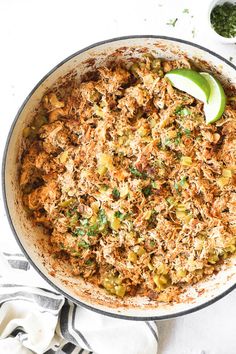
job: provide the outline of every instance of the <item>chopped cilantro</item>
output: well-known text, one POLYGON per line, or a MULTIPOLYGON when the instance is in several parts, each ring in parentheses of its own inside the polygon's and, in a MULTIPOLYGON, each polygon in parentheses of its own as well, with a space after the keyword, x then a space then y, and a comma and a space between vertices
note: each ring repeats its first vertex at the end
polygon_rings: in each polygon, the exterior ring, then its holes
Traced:
POLYGON ((86 242, 87 241, 82 240, 79 242, 78 243, 78 247, 81 247, 87 249, 91 246, 86 242))
POLYGON ((187 177, 185 176, 183 177, 182 177, 179 183, 181 187, 184 186, 187 180, 187 177))
POLYGON ((142 178, 146 178, 147 176, 145 172, 141 172, 137 169, 131 166, 130 168, 130 172, 136 177, 142 178))
POLYGON ((188 108, 180 106, 181 107, 177 107, 175 111, 175 114, 182 116, 186 116, 190 114, 191 112, 188 108))
POLYGON ((168 138, 166 138, 164 142, 164 145, 169 146, 171 144, 171 140, 168 138))
POLYGON ((116 201, 117 200, 120 198, 120 194, 119 190, 115 187, 112 191, 112 195, 116 201))
POLYGON ((236 28, 235 24, 236 18, 236 8, 234 0, 233 2, 226 2, 219 4, 212 9, 210 16, 210 21, 213 28, 218 34, 226 38, 232 38, 236 36, 236 28))
POLYGON ((66 217, 71 217, 72 215, 71 211, 69 210, 67 210, 65 214, 66 217))
POLYGON ((100 209, 98 213, 98 222, 92 225, 89 225, 86 233, 87 233, 88 236, 93 236, 97 235, 98 232, 104 230, 104 227, 107 223, 107 217, 104 210, 102 209, 100 209))
POLYGON ((65 247, 63 243, 61 241, 59 244, 61 249, 65 249, 65 247))
POLYGON ((78 217, 79 215, 78 211, 77 213, 77 208, 76 207, 74 208, 71 209, 71 208, 68 210, 66 210, 65 215, 65 216, 70 218, 74 216, 76 214, 78 217))
POLYGON ((88 228, 87 235, 90 236, 95 236, 98 232, 99 226, 96 222, 96 224, 92 225, 88 228))
POLYGON ((182 136, 182 134, 179 130, 177 133, 177 138, 181 138, 182 136))
POLYGON ((175 27, 176 23, 178 20, 178 18, 174 18, 176 19, 171 19, 165 24, 168 25, 175 27))
POLYGON ((185 130, 184 128, 184 133, 187 134, 185 135, 189 137, 191 134, 191 130, 186 128, 185 130))
POLYGON ((78 228, 74 230, 76 231, 73 232, 73 236, 78 236, 78 235, 82 236, 85 235, 85 231, 82 229, 78 228))
POLYGON ((176 138, 175 141, 175 145, 179 145, 181 141, 181 139, 180 138, 176 138))
POLYGON ((180 113, 180 115, 185 116, 186 116, 192 113, 191 112, 189 109, 185 108, 183 108, 180 113))
POLYGON ((116 211, 114 214, 115 217, 121 219, 119 220, 123 220, 126 219, 129 215, 129 213, 124 214, 119 211, 116 211))
POLYGON ((151 184, 152 188, 157 189, 158 189, 158 185, 157 185, 156 181, 152 181, 151 184))
POLYGON ((187 8, 186 7, 183 11, 183 13, 189 14, 189 9, 187 8))
POLYGON ((162 148, 162 144, 160 140, 157 144, 157 146, 160 150, 162 148))
POLYGON ((179 191, 179 186, 177 182, 175 182, 174 185, 175 190, 178 191, 179 191))
POLYGON ((175 143, 176 145, 180 144, 182 135, 181 132, 178 131, 177 134, 177 138, 176 136, 175 143))
POLYGON ((78 221, 78 216, 79 215, 75 214, 70 218, 70 226, 74 226, 78 221))
POLYGON ((105 213, 104 209, 100 209, 98 213, 98 218, 100 223, 102 224, 106 224, 107 222, 107 217, 105 213))
POLYGON ((72 253, 73 257, 76 257, 79 258, 77 257, 81 258, 81 253, 76 251, 73 251, 73 255, 72 253))
POLYGON ((229 59, 230 63, 231 62, 233 61, 233 57, 230 56, 229 59))
POLYGON ((154 247, 156 244, 156 242, 152 240, 151 240, 149 244, 150 244, 150 247, 154 247))
POLYGON ((81 225, 86 226, 87 226, 89 222, 88 219, 81 219, 80 221, 81 225))
POLYGON ((86 265, 90 265, 94 264, 94 261, 90 259, 86 261, 85 262, 86 265))
POLYGON ((115 217, 120 219, 123 215, 119 210, 117 210, 114 215, 115 215, 115 217))
POLYGON ((144 187, 142 190, 142 192, 146 198, 147 197, 150 196, 152 193, 152 186, 151 185, 144 187))
POLYGON ((180 114, 178 113, 182 110, 182 106, 177 106, 174 112, 176 114, 180 114))

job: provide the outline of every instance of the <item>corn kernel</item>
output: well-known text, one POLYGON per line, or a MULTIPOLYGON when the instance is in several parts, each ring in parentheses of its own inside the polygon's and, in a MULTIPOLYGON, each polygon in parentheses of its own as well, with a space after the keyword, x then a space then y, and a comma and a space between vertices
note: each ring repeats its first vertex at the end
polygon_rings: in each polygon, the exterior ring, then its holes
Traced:
POLYGON ((192 162, 192 158, 187 156, 182 156, 180 161, 181 165, 186 166, 191 166, 192 162))
POLYGON ((61 153, 59 158, 61 163, 63 164, 67 161, 68 157, 68 151, 65 151, 61 153))
POLYGON ((99 155, 97 159, 98 163, 99 168, 100 167, 111 168, 113 167, 112 162, 113 162, 112 157, 110 154, 103 153, 99 155))
POLYGON ((121 185, 120 190, 120 198, 123 198, 127 196, 129 192, 129 189, 128 184, 123 184, 125 185, 121 185))
POLYGON ((114 294, 118 296, 123 297, 125 293, 126 289, 124 285, 122 285, 122 280, 120 277, 116 277, 112 274, 108 274, 105 278, 103 282, 103 285, 104 287, 109 293, 114 294))
POLYGON ((236 249, 236 246, 234 245, 230 245, 224 249, 225 251, 230 253, 234 253, 236 249))
POLYGON ((179 268, 176 273, 176 276, 181 279, 182 278, 184 278, 186 276, 187 272, 185 269, 181 268, 179 268))
POLYGON ((211 264, 215 264, 219 259, 220 258, 216 255, 212 255, 208 258, 208 262, 211 264))
POLYGON ((119 286, 115 286, 115 294, 120 297, 124 297, 126 290, 126 289, 124 285, 117 285, 119 286))
POLYGON ((222 176, 226 178, 231 178, 232 176, 232 171, 229 169, 223 169, 222 172, 222 176))
POLYGON ((186 211, 186 207, 182 204, 178 204, 176 208, 177 211, 186 211))
POLYGON ((117 218, 113 216, 111 219, 110 224, 111 228, 116 231, 118 231, 120 227, 120 219, 117 218))
POLYGON ((99 201, 95 201, 91 203, 91 207, 94 213, 97 213, 99 209, 100 205, 100 202, 99 201))
POLYGON ((225 177, 221 177, 217 179, 217 185, 221 188, 222 188, 227 185, 229 184, 229 178, 225 177))
POLYGON ((98 167, 97 169, 98 173, 102 176, 109 170, 107 169, 111 169, 113 168, 112 161, 112 156, 108 154, 104 153, 103 153, 99 155, 97 159, 98 163, 98 167))
POLYGON ((146 250, 141 246, 139 246, 136 253, 137 253, 138 256, 141 256, 146 253, 146 250))
POLYGON ((166 265, 164 263, 160 263, 156 269, 156 273, 159 274, 164 274, 164 275, 168 273, 168 269, 166 265))
POLYGON ((127 139, 125 136, 121 136, 118 138, 118 142, 121 147, 125 142, 127 139))
POLYGON ((152 210, 147 210, 144 214, 143 216, 144 220, 149 220, 152 214, 152 210))
POLYGON ((102 164, 100 167, 99 165, 97 170, 100 176, 101 176, 105 175, 108 169, 106 166, 102 166, 102 164))
POLYGON ((96 115, 102 118, 104 118, 104 111, 99 106, 95 105, 94 108, 95 108, 94 111, 96 115))
POLYGON ((148 135, 149 132, 150 131, 142 126, 137 130, 137 131, 140 137, 144 137, 148 135))
POLYGON ((168 277, 163 275, 156 275, 158 274, 154 275, 153 280, 156 285, 159 291, 160 290, 164 290, 168 285, 169 281, 168 282, 168 277))
POLYGON ((148 263, 148 266, 149 270, 152 270, 150 271, 154 270, 154 266, 150 263, 148 263))
POLYGON ((173 131, 168 131, 167 134, 168 138, 171 139, 178 137, 177 136, 177 131, 175 130, 171 130, 173 131))
POLYGON ((165 177, 165 169, 164 168, 160 168, 158 172, 159 176, 163 177, 164 175, 165 177))
POLYGON ((183 222, 187 224, 192 219, 192 215, 187 213, 186 211, 182 211, 176 210, 176 217, 183 222))
POLYGON ((111 291, 114 289, 113 283, 107 278, 106 277, 103 283, 103 287, 104 286, 106 290, 111 291))
POLYGON ((90 219, 90 223, 93 225, 96 224, 97 220, 97 215, 93 215, 90 219))
POLYGON ((137 259, 137 254, 133 251, 129 251, 128 256, 128 260, 133 263, 136 263, 137 259))
POLYGON ((68 206, 72 204, 76 201, 74 198, 69 198, 71 199, 68 199, 60 203, 59 206, 63 208, 68 206))

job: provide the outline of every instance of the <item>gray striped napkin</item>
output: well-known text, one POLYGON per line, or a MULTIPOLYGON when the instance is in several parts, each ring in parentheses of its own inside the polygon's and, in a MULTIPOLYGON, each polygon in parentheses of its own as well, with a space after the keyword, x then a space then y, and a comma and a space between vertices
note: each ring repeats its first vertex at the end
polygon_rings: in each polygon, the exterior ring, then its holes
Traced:
POLYGON ((32 353, 45 354, 61 354, 65 353, 78 354, 94 353, 99 354, 156 354, 158 346, 158 336, 155 322, 141 322, 129 321, 107 317, 93 312, 76 305, 51 289, 49 285, 41 279, 21 253, 14 253, 4 252, 0 257, 0 354, 28 354, 32 353))

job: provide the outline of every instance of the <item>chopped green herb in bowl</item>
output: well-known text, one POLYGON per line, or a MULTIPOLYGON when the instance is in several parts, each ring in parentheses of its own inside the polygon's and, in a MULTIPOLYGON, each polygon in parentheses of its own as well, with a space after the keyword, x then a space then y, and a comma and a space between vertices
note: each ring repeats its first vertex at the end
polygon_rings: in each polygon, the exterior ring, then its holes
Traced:
POLYGON ((214 2, 211 6, 209 13, 209 23, 210 27, 216 38, 217 38, 223 42, 228 43, 236 43, 236 3, 234 0, 228 1, 223 2, 218 0, 214 2))
POLYGON ((211 23, 216 32, 220 35, 224 37, 231 38, 236 36, 236 4, 225 2, 224 4, 220 5, 218 5, 212 10, 211 15, 211 23))

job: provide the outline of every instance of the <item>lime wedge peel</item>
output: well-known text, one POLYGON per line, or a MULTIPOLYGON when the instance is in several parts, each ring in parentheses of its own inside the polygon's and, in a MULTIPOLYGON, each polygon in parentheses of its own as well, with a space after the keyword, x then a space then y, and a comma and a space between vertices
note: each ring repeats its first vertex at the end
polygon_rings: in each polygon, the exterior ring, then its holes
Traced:
POLYGON ((225 109, 226 103, 226 96, 220 82, 211 75, 208 73, 202 72, 204 73, 200 73, 205 79, 208 83, 210 87, 210 95, 208 99, 208 102, 204 104, 204 110, 206 118, 206 123, 209 124, 214 122, 218 120, 222 115, 225 109))
POLYGON ((207 102, 210 95, 210 87, 207 80, 199 73, 193 70, 189 69, 176 69, 169 72, 165 75, 170 81, 173 86, 180 90, 185 92, 198 99, 204 102, 205 103, 207 102))

